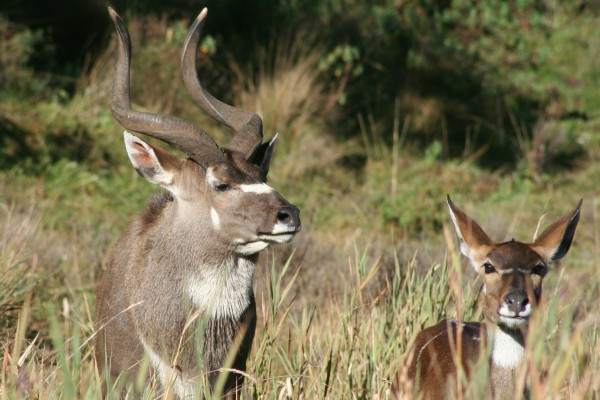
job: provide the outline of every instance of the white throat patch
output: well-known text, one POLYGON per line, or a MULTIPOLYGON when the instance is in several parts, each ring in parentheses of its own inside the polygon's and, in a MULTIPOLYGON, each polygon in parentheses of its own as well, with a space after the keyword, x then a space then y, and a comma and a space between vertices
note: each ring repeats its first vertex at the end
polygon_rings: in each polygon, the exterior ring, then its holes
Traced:
POLYGON ((223 317, 239 318, 246 310, 250 304, 252 295, 253 276, 256 265, 247 259, 239 258, 229 258, 226 263, 215 268, 205 269, 203 273, 192 276, 188 279, 186 292, 190 297, 192 303, 197 309, 204 310, 212 317, 216 318, 223 317))
POLYGON ((515 369, 522 363, 524 356, 524 346, 520 343, 512 336, 496 326, 493 341, 493 347, 492 360, 494 364, 500 367, 508 369, 515 369))

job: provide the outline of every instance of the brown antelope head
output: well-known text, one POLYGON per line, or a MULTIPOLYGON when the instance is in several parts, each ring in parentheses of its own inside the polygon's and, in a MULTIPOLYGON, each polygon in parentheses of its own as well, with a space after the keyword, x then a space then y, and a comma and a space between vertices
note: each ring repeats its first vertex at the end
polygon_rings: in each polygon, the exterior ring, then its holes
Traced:
POLYGON ((505 242, 493 242, 477 223, 454 205, 448 195, 447 201, 451 217, 460 241, 461 252, 469 259, 471 265, 483 280, 483 294, 482 298, 484 315, 490 322, 508 329, 518 329, 526 325, 533 309, 539 302, 542 290, 542 280, 556 262, 564 257, 570 248, 579 219, 581 206, 581 201, 573 212, 552 224, 532 243, 525 243, 513 240, 505 242))
POLYGON ((552 224, 531 244, 513 240, 505 242, 496 242, 489 237, 476 221, 457 208, 448 196, 447 201, 451 218, 460 242, 461 251, 469 260, 471 265, 483 281, 481 300, 486 323, 444 321, 419 333, 407 358, 406 368, 398 375, 397 390, 402 389, 406 393, 415 389, 429 399, 446 398, 450 380, 456 381, 459 363, 468 377, 471 368, 486 351, 481 351, 487 343, 491 343, 490 378, 489 390, 492 398, 513 398, 515 394, 515 374, 523 359, 527 324, 541 297, 543 279, 552 266, 566 255, 571 245, 580 215, 581 201, 571 213, 552 224))
MULTIPOLYGON (((118 59, 110 97, 110 108, 116 120, 127 129, 159 139, 182 150, 189 158, 181 159, 149 144, 125 131, 125 144, 131 162, 141 176, 167 190, 165 194, 153 200, 145 214, 135 220, 116 243, 98 288, 97 311, 98 324, 97 357, 101 370, 106 367, 114 378, 121 374, 134 379, 141 359, 149 357, 151 367, 165 389, 171 385, 178 398, 194 394, 194 377, 204 371, 213 385, 231 350, 236 352, 232 367, 243 371, 253 336, 256 318, 252 284, 257 254, 272 244, 289 242, 301 228, 299 210, 265 182, 276 139, 262 144, 262 120, 257 114, 232 107, 217 100, 202 87, 196 72, 197 48, 207 13, 205 8, 191 27, 184 45, 181 63, 184 83, 191 96, 204 112, 236 132, 228 148, 222 148, 200 127, 177 117, 140 112, 132 109, 130 98, 130 37, 124 22, 114 10, 108 8, 118 33, 118 59), (201 355, 185 336, 191 314, 207 316, 201 355)), ((230 374, 224 390, 235 391, 241 382, 241 375, 230 374)))

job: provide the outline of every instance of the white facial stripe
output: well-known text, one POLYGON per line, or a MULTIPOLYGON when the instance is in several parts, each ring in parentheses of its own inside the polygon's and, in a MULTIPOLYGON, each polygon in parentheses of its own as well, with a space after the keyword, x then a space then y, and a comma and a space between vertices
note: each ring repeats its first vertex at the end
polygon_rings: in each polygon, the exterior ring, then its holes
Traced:
POLYGON ((261 184, 243 184, 239 186, 239 189, 246 193, 265 194, 266 194, 270 193, 274 191, 274 189, 268 185, 264 183, 259 183, 261 184))
POLYGON ((211 207, 211 217, 214 228, 218 230, 219 228, 220 230, 220 218, 217 212, 214 208, 215 207, 211 207))
POLYGON ((501 275, 512 274, 514 271, 514 269, 501 269, 496 271, 501 275))
MULTIPOLYGON (((239 185, 239 189, 244 192, 247 193, 262 194, 266 194, 270 193, 274 191, 274 189, 268 185, 264 183, 257 183, 255 184, 243 184, 239 185)), ((221 181, 215 177, 213 172, 212 167, 208 167, 206 175, 206 179, 211 186, 215 186, 217 184, 221 181)))
POLYGON ((513 268, 510 268, 506 269, 500 269, 496 271, 501 275, 505 275, 514 273, 515 271, 519 272, 523 274, 529 274, 531 271, 525 269, 513 268))
POLYGON ((500 328, 496 328, 495 330, 493 346, 493 352, 492 359, 494 364, 502 368, 515 369, 522 363, 524 356, 524 346, 512 336, 505 332, 500 328))

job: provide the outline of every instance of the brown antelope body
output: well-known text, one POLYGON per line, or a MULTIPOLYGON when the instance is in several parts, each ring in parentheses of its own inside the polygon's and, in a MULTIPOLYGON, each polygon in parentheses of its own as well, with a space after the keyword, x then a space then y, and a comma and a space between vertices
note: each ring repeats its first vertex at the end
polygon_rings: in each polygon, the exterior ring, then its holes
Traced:
MULTIPOLYGON (((100 282, 97 295, 97 328, 96 355, 100 373, 107 371, 113 379, 122 376, 129 382, 135 381, 145 358, 149 360, 150 372, 157 377, 163 389, 170 388, 178 398, 197 397, 198 376, 205 375, 212 388, 229 355, 233 352, 231 368, 244 371, 256 324, 253 278, 258 253, 272 244, 289 242, 300 229, 299 211, 265 182, 275 140, 262 144, 262 122, 258 115, 231 107, 215 99, 200 86, 195 67, 197 46, 207 10, 202 11, 190 30, 184 46, 182 64, 185 85, 193 98, 206 113, 237 132, 228 148, 221 148, 201 128, 176 117, 139 112, 131 109, 129 88, 130 38, 123 21, 113 10, 108 9, 119 33, 118 60, 109 104, 114 116, 124 128, 160 139, 183 150, 190 158, 180 159, 125 132, 125 144, 131 162, 140 175, 165 189, 165 193, 152 200, 144 214, 133 221, 116 243, 100 282)), ((235 394, 241 385, 242 375, 230 372, 225 385, 225 393, 235 394)))
POLYGON ((481 300, 486 321, 484 323, 444 321, 419 333, 408 356, 404 374, 398 374, 398 387, 404 389, 404 393, 416 391, 426 399, 442 399, 448 396, 449 381, 457 379, 457 358, 468 379, 474 364, 482 357, 487 355, 487 345, 492 345, 489 375, 488 397, 494 399, 515 398, 516 373, 524 357, 526 331, 530 315, 539 302, 542 291, 542 279, 555 263, 566 255, 570 247, 580 217, 581 201, 573 212, 550 225, 533 243, 529 244, 513 240, 500 243, 492 241, 478 224, 455 206, 448 196, 447 200, 451 217, 460 241, 461 250, 483 281, 481 300))

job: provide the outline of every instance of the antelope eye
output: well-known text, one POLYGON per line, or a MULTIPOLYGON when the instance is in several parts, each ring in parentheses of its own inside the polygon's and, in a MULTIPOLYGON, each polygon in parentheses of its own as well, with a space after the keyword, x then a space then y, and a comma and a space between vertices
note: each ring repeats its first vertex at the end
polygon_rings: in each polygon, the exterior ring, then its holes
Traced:
POLYGON ((492 264, 487 262, 483 264, 484 272, 487 274, 495 273, 496 271, 496 270, 492 264))
POLYGON ((543 264, 541 263, 536 265, 532 268, 531 273, 539 276, 543 278, 546 274, 548 270, 548 268, 543 264))
POLYGON ((227 191, 232 189, 232 186, 228 185, 230 184, 223 183, 219 183, 214 186, 214 189, 219 192, 222 192, 227 191))

